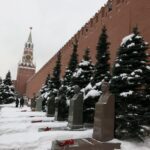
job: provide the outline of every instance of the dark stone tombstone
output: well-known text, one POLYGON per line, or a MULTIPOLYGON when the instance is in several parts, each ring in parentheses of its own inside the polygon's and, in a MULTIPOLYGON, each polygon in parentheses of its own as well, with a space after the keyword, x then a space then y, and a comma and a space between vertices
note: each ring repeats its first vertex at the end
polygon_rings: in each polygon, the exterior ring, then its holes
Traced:
POLYGON ((43 100, 39 92, 36 99, 36 104, 35 111, 42 111, 42 102, 43 100))
POLYGON ((74 93, 75 93, 71 100, 70 101, 69 113, 68 122, 68 127, 72 129, 76 129, 83 128, 83 95, 80 91, 80 87, 76 85, 74 87, 74 93))
POLYGON ((94 127, 93 138, 100 141, 108 141, 113 139, 114 137, 114 116, 115 112, 114 107, 115 101, 114 97, 109 91, 109 84, 107 82, 103 82, 102 85, 101 89, 103 93, 102 94, 99 99, 99 100, 96 105, 95 112, 94 123, 94 127))
POLYGON ((55 113, 55 120, 58 121, 63 121, 67 120, 68 114, 68 106, 67 106, 65 93, 66 89, 65 87, 60 87, 58 94, 58 96, 56 98, 56 103, 55 101, 56 106, 55 113))
POLYGON ((36 98, 35 93, 33 97, 31 100, 31 110, 34 111, 35 111, 36 103, 36 98))
POLYGON ((54 117, 55 111, 55 96, 52 91, 49 96, 49 98, 47 102, 47 117, 54 117))

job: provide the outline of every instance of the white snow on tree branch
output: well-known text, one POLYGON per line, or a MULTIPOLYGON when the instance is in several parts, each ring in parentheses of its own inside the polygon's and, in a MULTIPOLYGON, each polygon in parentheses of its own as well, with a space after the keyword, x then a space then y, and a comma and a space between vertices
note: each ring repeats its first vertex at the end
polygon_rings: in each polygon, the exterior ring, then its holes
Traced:
POLYGON ((85 88, 84 90, 87 91, 87 90, 91 90, 92 88, 92 86, 90 82, 85 88))
POLYGON ((100 96, 100 92, 96 90, 93 89, 89 91, 86 95, 84 99, 88 99, 86 98, 91 97, 93 98, 99 96, 100 96))
POLYGON ((114 65, 116 66, 114 67, 120 67, 120 64, 118 63, 114 65))
POLYGON ((129 48, 135 46, 135 43, 132 43, 128 45, 127 48, 129 48))
POLYGON ((126 44, 126 42, 130 40, 131 41, 133 36, 135 35, 133 33, 123 38, 120 46, 124 46, 122 45, 126 44))
POLYGON ((147 69, 150 70, 150 66, 146 66, 147 69))
POLYGON ((79 77, 83 70, 80 68, 77 70, 78 71, 74 73, 73 76, 75 77, 79 77))
POLYGON ((129 90, 131 91, 125 92, 120 93, 120 96, 125 97, 129 96, 127 95, 132 95, 133 93, 133 91, 129 90))
POLYGON ((79 62, 79 66, 87 66, 91 63, 88 61, 82 61, 80 64, 79 62))

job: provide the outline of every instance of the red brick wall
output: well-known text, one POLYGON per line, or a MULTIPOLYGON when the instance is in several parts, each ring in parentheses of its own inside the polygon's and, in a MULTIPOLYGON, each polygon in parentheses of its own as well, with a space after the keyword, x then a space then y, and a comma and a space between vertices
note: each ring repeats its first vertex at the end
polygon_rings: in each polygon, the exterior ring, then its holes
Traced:
MULTIPOLYGON (((72 53, 72 41, 74 41, 75 37, 78 39, 79 43, 78 52, 79 56, 79 60, 81 60, 84 52, 84 49, 88 47, 91 49, 91 55, 93 62, 95 62, 96 46, 101 29, 103 25, 107 25, 106 26, 108 30, 109 41, 111 42, 110 48, 111 60, 111 65, 114 62, 117 50, 123 37, 131 33, 133 27, 137 25, 138 25, 139 29, 141 33, 144 37, 146 41, 150 42, 150 8, 150 0, 120 0, 120 3, 116 4, 118 0, 113 0, 113 2, 112 11, 108 11, 108 8, 106 4, 106 6, 101 8, 101 10, 97 13, 96 13, 94 17, 90 19, 88 23, 71 38, 60 50, 62 53, 62 77, 63 75, 66 67, 70 58, 70 54, 72 53)), ((48 73, 52 74, 53 69, 55 65, 56 59, 56 55, 46 63, 32 78, 27 83, 27 87, 26 94, 28 97, 32 97, 33 93, 35 93, 40 89, 46 78, 48 73)))

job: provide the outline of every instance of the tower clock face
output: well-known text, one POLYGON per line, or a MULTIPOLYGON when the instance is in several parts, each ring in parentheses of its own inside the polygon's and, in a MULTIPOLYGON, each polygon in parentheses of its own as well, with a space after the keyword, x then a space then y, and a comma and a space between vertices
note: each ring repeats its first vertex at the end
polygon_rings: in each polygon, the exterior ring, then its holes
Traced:
POLYGON ((31 60, 31 56, 30 55, 26 55, 26 60, 31 60))

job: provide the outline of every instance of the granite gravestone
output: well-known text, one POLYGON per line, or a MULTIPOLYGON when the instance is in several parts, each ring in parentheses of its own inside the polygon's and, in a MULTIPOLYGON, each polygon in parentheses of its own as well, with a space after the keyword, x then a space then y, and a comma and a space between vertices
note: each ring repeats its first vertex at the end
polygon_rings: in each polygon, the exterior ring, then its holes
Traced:
POLYGON ((43 100, 39 92, 36 98, 36 104, 35 111, 42 111, 42 102, 43 100))
POLYGON ((114 117, 115 111, 114 107, 115 103, 115 99, 113 95, 109 92, 109 84, 107 82, 103 82, 102 84, 101 91, 102 89, 102 94, 99 99, 96 105, 95 111, 94 124, 93 138, 95 139, 103 142, 111 140, 114 138, 114 117))
POLYGON ((71 100, 70 101, 69 113, 68 122, 68 127, 71 129, 76 129, 83 128, 83 95, 80 91, 80 87, 77 85, 75 85, 74 88, 74 93, 75 93, 71 100))
POLYGON ((60 87, 58 94, 57 98, 56 96, 55 106, 56 104, 55 115, 55 120, 58 121, 63 121, 67 120, 68 110, 68 106, 67 106, 65 93, 66 89, 65 87, 60 87))
POLYGON ((51 90, 48 101, 47 102, 47 117, 53 117, 55 113, 55 96, 51 90))
POLYGON ((35 111, 36 103, 36 98, 35 93, 33 97, 31 100, 31 110, 34 111, 35 111))

